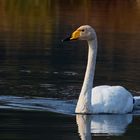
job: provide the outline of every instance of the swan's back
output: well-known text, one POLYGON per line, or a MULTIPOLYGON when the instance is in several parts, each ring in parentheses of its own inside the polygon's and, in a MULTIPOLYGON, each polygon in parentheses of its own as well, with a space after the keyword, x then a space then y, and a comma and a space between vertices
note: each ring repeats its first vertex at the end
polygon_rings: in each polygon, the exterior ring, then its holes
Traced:
POLYGON ((94 113, 121 113, 119 114, 125 113, 132 112, 133 108, 133 98, 131 94, 124 88, 120 86, 98 86, 92 89, 92 99, 91 97, 92 111, 94 113))

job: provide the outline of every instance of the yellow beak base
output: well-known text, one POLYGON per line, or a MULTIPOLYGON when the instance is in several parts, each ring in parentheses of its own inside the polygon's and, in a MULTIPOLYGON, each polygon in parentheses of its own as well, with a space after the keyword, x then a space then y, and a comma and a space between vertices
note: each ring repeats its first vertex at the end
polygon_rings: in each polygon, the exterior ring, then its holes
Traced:
POLYGON ((78 39, 80 35, 80 31, 78 30, 77 30, 73 32, 71 37, 70 40, 74 40, 78 39))

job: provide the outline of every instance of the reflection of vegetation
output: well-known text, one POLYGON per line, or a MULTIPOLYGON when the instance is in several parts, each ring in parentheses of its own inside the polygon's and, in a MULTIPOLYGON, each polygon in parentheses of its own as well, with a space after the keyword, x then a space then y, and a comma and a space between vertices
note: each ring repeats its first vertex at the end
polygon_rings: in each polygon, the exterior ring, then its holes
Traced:
POLYGON ((1 0, 0 3, 0 13, 1 11, 0 18, 1 19, 0 25, 1 39, 2 37, 5 41, 6 50, 7 54, 9 53, 11 48, 16 47, 22 47, 19 49, 23 49, 23 45, 21 45, 21 42, 25 43, 25 44, 30 46, 31 42, 36 42, 35 45, 39 42, 41 38, 49 42, 51 38, 52 33, 54 29, 54 25, 57 21, 56 15, 55 4, 53 7, 49 0, 1 0), (44 36, 41 34, 44 33, 44 36))
POLYGON ((14 39, 16 44, 13 45, 16 46, 21 46, 17 43, 22 41, 23 38, 27 40, 28 39, 33 40, 39 39, 38 35, 41 35, 41 33, 45 33, 45 40, 49 42, 50 38, 51 39, 54 31, 58 31, 58 29, 55 29, 55 25, 62 24, 58 22, 64 22, 60 20, 61 16, 60 15, 62 11, 65 14, 70 12, 71 11, 68 12, 69 8, 67 7, 71 7, 72 9, 76 9, 71 12, 73 14, 73 13, 77 8, 77 6, 82 6, 84 1, 87 1, 85 0, 77 0, 76 2, 72 0, 68 2, 64 0, 1 0, 0 3, 0 9, 1 14, 0 15, 0 19, 2 19, 0 23, 0 32, 6 32, 9 34, 8 35, 5 39, 8 44, 8 42, 12 43, 14 39))
MULTIPOLYGON (((140 27, 140 2, 135 0, 80 0, 0 0, 0 49, 1 57, 6 60, 5 65, 10 64, 9 69, 13 66, 10 65, 12 64, 16 65, 18 70, 18 66, 22 63, 29 63, 28 67, 29 69, 42 69, 42 66, 39 61, 40 61, 39 55, 45 54, 45 63, 42 63, 45 65, 47 60, 46 57, 48 54, 51 55, 52 59, 55 63, 51 65, 47 64, 47 71, 51 67, 57 67, 57 60, 64 61, 63 54, 60 60, 61 53, 64 51, 58 51, 59 49, 55 52, 54 46, 59 43, 57 39, 61 37, 62 33, 67 34, 69 28, 71 32, 76 27, 82 24, 89 24, 95 27, 98 32, 99 38, 99 44, 104 47, 98 48, 104 51, 101 57, 99 53, 99 57, 104 58, 103 61, 112 62, 109 66, 112 71, 117 70, 115 63, 119 61, 120 55, 118 58, 117 51, 123 56, 124 53, 126 57, 122 57, 119 65, 122 69, 120 76, 121 75, 126 75, 125 79, 129 74, 133 67, 135 67, 135 63, 131 63, 127 64, 128 68, 126 70, 126 62, 134 61, 134 57, 139 56, 139 38, 135 33, 139 33, 140 27), (125 33, 128 35, 124 39, 124 37, 119 38, 121 33, 125 33), (111 32, 111 36, 107 36, 107 34, 99 34, 102 32, 111 32), (129 36, 129 44, 127 40, 129 36), (123 44, 125 47, 121 48, 123 44), (29 68, 31 63, 31 68, 29 68), (133 32, 135 36, 132 34, 133 32)), ((80 58, 82 62, 85 55, 85 48, 78 48, 75 56, 80 58)), ((73 58, 75 57, 70 57, 69 61, 80 61, 73 58)), ((100 76, 103 68, 106 68, 106 64, 101 66, 101 72, 99 72, 100 76)), ((113 71, 110 79, 115 76, 113 71)), ((50 63, 50 59, 48 59, 48 63, 50 63)), ((13 71, 15 71, 15 67, 13 67, 13 71)), ((69 53, 73 54, 74 53, 69 51, 69 53)), ((104 77, 100 79, 107 79, 104 77)), ((66 58, 66 64, 68 61, 66 58)), ((61 65, 66 65, 65 63, 61 65)), ((69 54, 67 58, 70 56, 69 54)), ((17 70, 15 73, 17 74, 17 70)))
MULTIPOLYGON (((14 27, 14 30, 23 29, 24 27, 24 30, 32 29, 36 28, 38 29, 36 25, 40 25, 48 27, 46 28, 43 29, 51 29, 49 28, 48 28, 50 22, 48 22, 49 18, 53 12, 54 11, 51 7, 52 10, 50 11, 49 9, 50 5, 48 1, 42 0, 41 1, 42 3, 40 4, 38 0, 2 0, 0 2, 1 2, 0 6, 2 14, 3 14, 1 18, 3 19, 1 24, 3 24, 6 29, 13 29, 14 27), (34 26, 36 27, 33 27, 34 26)), ((1 25, 0 27, 1 29, 1 25)))
POLYGON ((96 26, 101 26, 102 29, 108 28, 108 29, 112 28, 112 30, 116 29, 119 30, 123 30, 127 31, 131 23, 131 29, 132 31, 137 30, 136 25, 138 26, 139 24, 139 20, 138 20, 140 16, 138 11, 139 1, 135 1, 125 0, 126 1, 118 0, 117 1, 111 0, 100 1, 96 0, 68 0, 70 1, 62 0, 1 0, 0 3, 0 9, 1 15, 0 13, 0 18, 3 19, 0 24, 0 30, 5 30, 7 29, 20 30, 24 29, 24 31, 27 30, 38 29, 39 31, 42 26, 44 28, 41 30, 48 32, 49 29, 51 33, 51 28, 52 24, 56 24, 56 23, 60 22, 61 14, 62 11, 64 13, 62 18, 66 19, 62 22, 66 22, 68 24, 72 25, 76 23, 79 25, 80 22, 80 24, 87 23, 92 24, 96 26), (107 22, 102 22, 105 21, 107 22))

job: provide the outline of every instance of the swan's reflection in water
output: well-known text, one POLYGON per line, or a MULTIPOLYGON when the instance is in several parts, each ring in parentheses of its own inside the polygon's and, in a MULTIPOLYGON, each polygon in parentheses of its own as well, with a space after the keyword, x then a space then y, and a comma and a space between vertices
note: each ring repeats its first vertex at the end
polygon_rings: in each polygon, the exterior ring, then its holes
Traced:
POLYGON ((76 120, 78 127, 78 131, 81 138, 81 140, 91 140, 91 122, 92 116, 90 115, 82 115, 78 114, 77 116, 76 114, 76 120))
POLYGON ((76 114, 76 119, 78 127, 78 131, 80 135, 81 139, 82 140, 91 140, 91 134, 96 135, 123 135, 121 134, 125 133, 127 127, 132 121, 132 114, 116 115, 82 115, 78 114, 77 116, 76 114))

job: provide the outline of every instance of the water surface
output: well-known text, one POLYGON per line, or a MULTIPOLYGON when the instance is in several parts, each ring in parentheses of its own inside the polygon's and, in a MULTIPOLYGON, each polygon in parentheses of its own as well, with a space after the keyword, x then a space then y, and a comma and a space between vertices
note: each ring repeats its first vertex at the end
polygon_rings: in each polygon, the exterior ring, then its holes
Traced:
POLYGON ((48 112, 25 111, 7 110, 1 110, 0 113, 0 136, 2 139, 9 140, 15 140, 20 139, 24 140, 27 139, 31 140, 35 139, 36 140, 43 139, 62 140, 66 139, 81 140, 83 138, 87 138, 83 140, 92 140, 90 139, 100 140, 104 139, 129 140, 134 139, 139 140, 140 134, 139 136, 140 122, 139 117, 135 116, 111 116, 107 117, 103 116, 105 119, 103 119, 102 116, 85 116, 83 119, 82 116, 76 116, 76 120, 73 116, 48 112), (86 134, 84 129, 89 130, 90 129, 88 120, 89 121, 91 118, 91 123, 93 127, 91 127, 91 131, 87 131, 87 133, 86 134), (111 117, 113 118, 114 125, 111 125, 106 119, 112 118, 111 117), (110 128, 110 130, 112 130, 109 134, 105 133, 99 133, 100 132, 104 130, 100 128, 104 128, 108 133, 110 128), (116 125, 115 120, 119 121, 116 125), (97 135, 96 133, 92 133, 90 132, 96 132, 98 131, 97 135), (85 119, 87 120, 82 120, 86 118, 85 117, 90 117, 85 119), (97 119, 98 117, 100 121, 95 120, 97 119), (84 121, 86 122, 84 126, 84 121), (78 121, 81 121, 80 124, 78 121), (77 121, 77 125, 75 122, 77 121), (128 120, 125 119, 127 118, 128 120), (113 132, 118 132, 116 133, 113 132))

